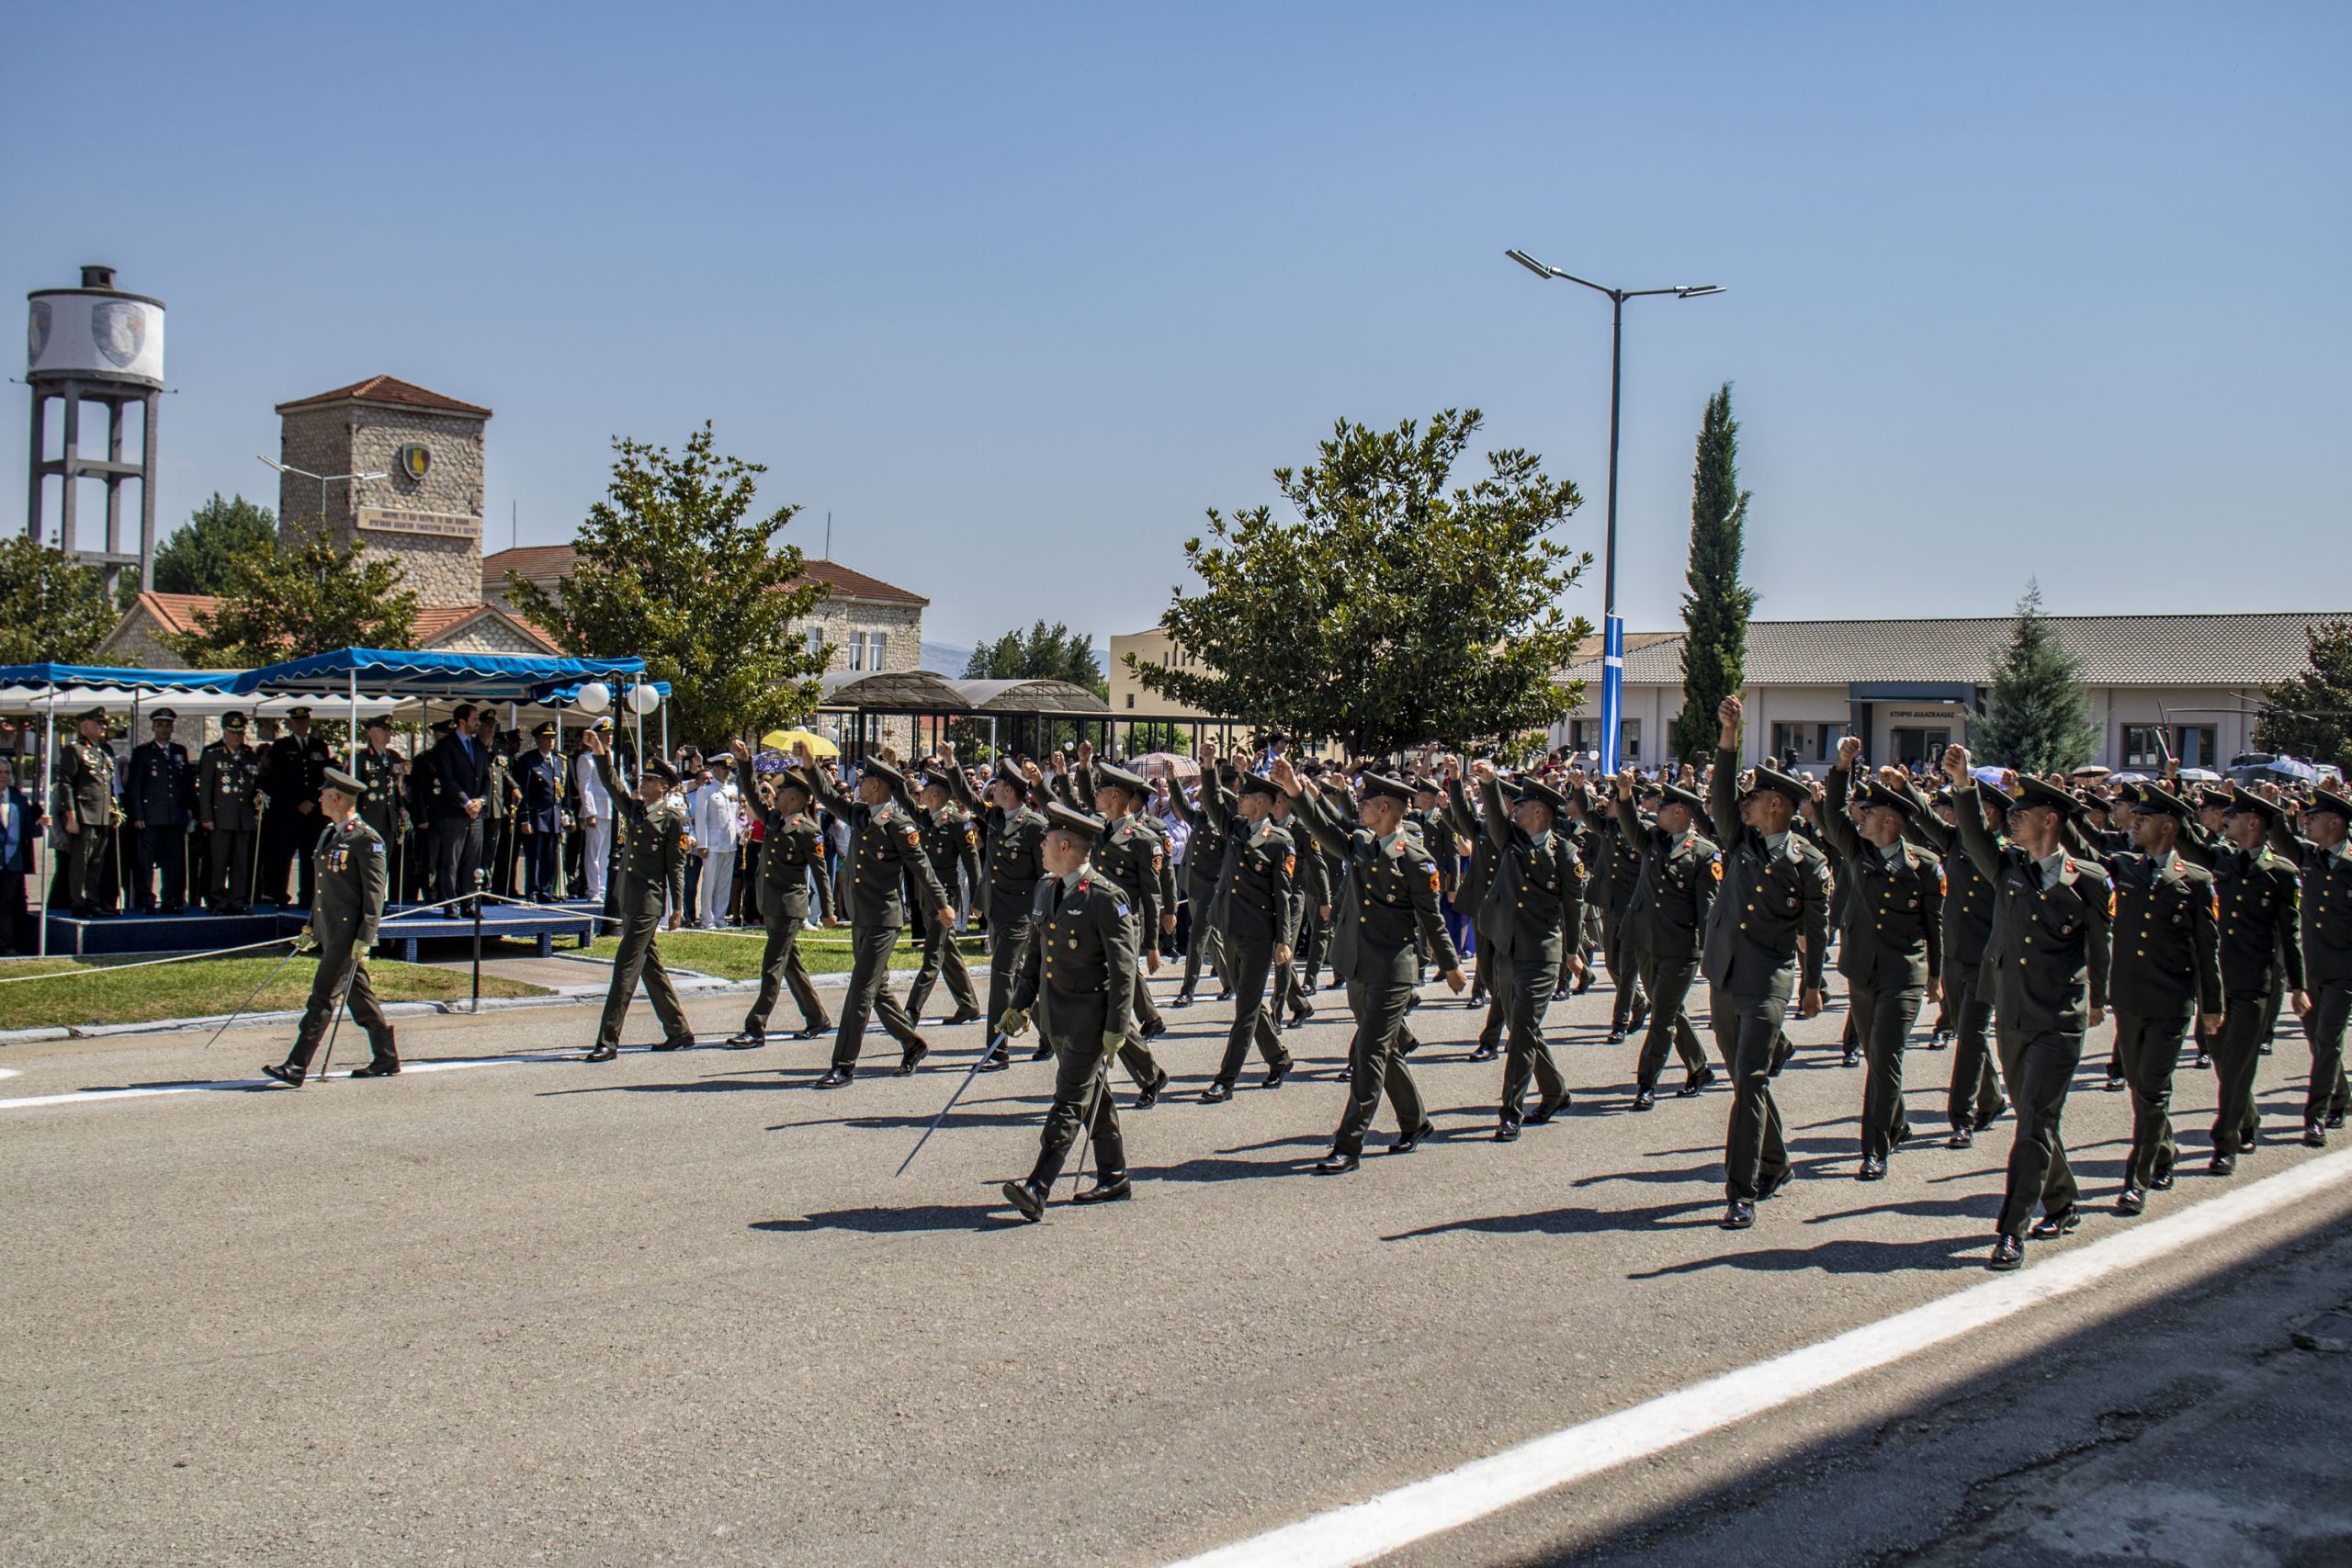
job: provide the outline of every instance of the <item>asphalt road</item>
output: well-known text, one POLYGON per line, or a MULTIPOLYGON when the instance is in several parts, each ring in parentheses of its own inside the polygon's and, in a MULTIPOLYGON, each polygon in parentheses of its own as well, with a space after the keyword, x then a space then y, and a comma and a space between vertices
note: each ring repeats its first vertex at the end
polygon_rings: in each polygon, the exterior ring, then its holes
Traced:
MULTIPOLYGON (((1577 1108, 1508 1147, 1489 1139, 1499 1066, 1462 1060, 1475 1015, 1435 1000, 1415 1013, 1419 1075, 1443 1135, 1337 1180, 1309 1174, 1340 1113, 1340 998, 1292 1040, 1306 1076, 1214 1108, 1178 1099, 1126 1119, 1137 1200, 1015 1224, 995 1185, 1028 1169, 1048 1085, 1044 1065, 982 1077, 906 1178, 890 1175, 980 1043, 976 1029, 933 1032, 933 1066, 900 1080, 886 1037, 869 1036, 873 1077, 820 1094, 823 1042, 576 1063, 594 1012, 570 1007, 402 1023, 410 1061, 519 1055, 524 1061, 289 1090, 242 1088, 0 1111, 0 1533, 9 1562, 1114 1563, 1164 1562, 1250 1536, 1977 1284, 1997 1202, 2007 1122, 1962 1154, 1921 1139, 1878 1186, 1853 1182, 1860 1074, 1837 1065, 1838 1013, 1794 1029, 1803 1050, 1778 1085, 1800 1176, 1745 1235, 1718 1230, 1724 1090, 1630 1112, 1631 1047, 1605 1047, 1606 987, 1551 1014, 1577 1108)), ((2277 1374, 2287 1309, 2352 1299, 2352 1193, 2338 1191, 1781 1413, 1408 1549, 1408 1562, 1710 1562, 1708 1540, 1750 1562, 1891 1562, 1985 1541, 1987 1497, 2028 1508, 2016 1457, 2117 1407, 2081 1347, 2120 1352, 2143 1382, 2223 1386, 2225 1349, 2287 1399, 2316 1385, 2277 1374), (1915 1425, 1951 1443, 1914 1472, 1863 1462, 1915 1425), (2040 1417, 1982 1393, 2046 1387, 2040 1417)), ((13 1047, 0 1098, 241 1077, 283 1051, 282 1031, 13 1047)), ((2129 1110, 2086 1077, 2069 1108, 2069 1141, 2096 1212, 2075 1239, 2031 1249, 2030 1265, 2134 1224, 2108 1216, 2129 1110)), ((2226 1180, 2200 1174, 2211 1076, 2181 1072, 2188 1172, 2150 1219, 2253 1183, 2312 1156, 2273 1141, 2226 1180)), ((1227 1009, 1170 1012, 1162 1059, 1195 1091, 1215 1065, 1227 1009)), ((2261 1081, 2273 1132, 2299 1108, 2306 1056, 2285 1034, 2261 1081)), ((1913 1121, 1937 1126, 1950 1054, 1913 1051, 1913 1121)), ((688 1003, 706 1037, 735 1026, 737 996, 688 1003)), ((2295 1441, 2253 1393, 2221 1402, 2278 1441, 2295 1441)))

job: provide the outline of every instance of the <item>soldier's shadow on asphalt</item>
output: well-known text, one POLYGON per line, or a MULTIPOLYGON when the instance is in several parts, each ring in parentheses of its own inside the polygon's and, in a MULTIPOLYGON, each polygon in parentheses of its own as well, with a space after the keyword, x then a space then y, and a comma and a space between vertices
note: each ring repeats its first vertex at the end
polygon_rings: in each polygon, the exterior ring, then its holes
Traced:
POLYGON ((1446 1222, 1380 1237, 1384 1242, 1401 1242, 1450 1234, 1572 1235, 1614 1232, 1648 1232, 1695 1228, 1714 1224, 1724 1209, 1721 1200, 1712 1199, 1625 1210, 1558 1209, 1446 1222))
POLYGON ((1947 1268, 1969 1255, 1982 1255, 1989 1245, 1981 1235, 1907 1242, 1883 1242, 1850 1238, 1825 1243, 1814 1247, 1782 1247, 1730 1253, 1628 1273, 1629 1280, 1657 1280, 1724 1268, 1765 1272, 1818 1271, 1838 1275, 1886 1274, 1947 1268))
POLYGON ((752 1223, 748 1228, 757 1232, 793 1234, 834 1230, 879 1235, 949 1231, 989 1231, 1021 1227, 1022 1223, 1000 1203, 993 1208, 986 1204, 962 1205, 930 1204, 891 1208, 871 1207, 816 1213, 795 1219, 775 1219, 752 1223))

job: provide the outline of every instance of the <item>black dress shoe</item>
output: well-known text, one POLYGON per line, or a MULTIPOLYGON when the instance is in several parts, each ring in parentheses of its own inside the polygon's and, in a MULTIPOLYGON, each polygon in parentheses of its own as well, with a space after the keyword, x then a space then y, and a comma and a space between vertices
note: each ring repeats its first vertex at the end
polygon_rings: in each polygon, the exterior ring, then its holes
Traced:
POLYGON ((2151 1189, 2154 1190, 2170 1190, 2175 1184, 2175 1173, 2169 1169, 2153 1177, 2150 1183, 2151 1189))
POLYGON ((2210 1159, 2207 1168, 2208 1174, 2218 1177, 2225 1177, 2234 1174, 2235 1159, 2230 1155, 2216 1153, 2210 1159))
POLYGON ((1128 1201, 1131 1197, 1131 1182, 1125 1175, 1122 1174, 1106 1179, 1099 1179, 1094 1185, 1077 1193, 1072 1200, 1077 1204, 1088 1204, 1128 1201))
POLYGON ((1499 1049, 1498 1045, 1481 1041, 1468 1055, 1467 1060, 1474 1062, 1486 1062, 1495 1060, 1498 1054, 1499 1049))
POLYGON ((1771 1199, 1792 1179, 1793 1167, 1784 1170, 1777 1177, 1765 1183, 1758 1191, 1758 1201, 1767 1201, 1771 1199))
POLYGON ((1720 1227, 1726 1230, 1744 1230, 1753 1226, 1756 1216, 1755 1201, 1735 1198, 1729 1201, 1720 1227))
POLYGON ((1272 1089, 1280 1088, 1293 1069, 1295 1063, 1286 1060, 1270 1068, 1261 1087, 1266 1089, 1272 1089))
POLYGON ((2071 1206, 2054 1214, 2046 1214, 2035 1222, 2028 1234, 2032 1239, 2041 1240, 2053 1239, 2072 1232, 2080 1227, 2080 1216, 2076 1208, 2071 1206))
POLYGON ((581 1059, 586 1063, 596 1063, 608 1062, 616 1059, 618 1054, 617 1047, 614 1045, 599 1045, 594 1047, 581 1059))
POLYGON ((1883 1179, 1886 1174, 1886 1162, 1883 1157, 1876 1156, 1864 1156, 1858 1171, 1857 1179, 1863 1181, 1875 1181, 1883 1179))
POLYGON ((2210 1070, 2210 1058, 2207 1053, 2200 1048, 2195 1055, 2189 1066, 2192 1070, 2210 1070))
POLYGON ((1009 1069, 1011 1063, 1009 1055, 1001 1050, 991 1050, 976 1066, 976 1070, 981 1072, 994 1072, 1009 1069))
POLYGON ((2139 1188, 2127 1186, 2119 1195, 2116 1205, 2117 1213, 2127 1217, 2140 1215, 2145 1208, 2145 1196, 2139 1188))
POLYGON ((1166 1033, 1167 1028, 1164 1020, 1156 1017, 1140 1024, 1138 1032, 1143 1039, 1148 1040, 1159 1038, 1166 1033))
POLYGON ((1169 1010, 1184 1009, 1191 1007, 1193 1003, 1193 998, 1188 993, 1181 993, 1165 1005, 1169 1010))
POLYGON ((1002 1183, 1001 1192, 1026 1223, 1036 1223, 1042 1219, 1046 1194, 1032 1181, 1025 1179, 1002 1183))
POLYGON ((1570 1106, 1572 1096, 1565 1091, 1557 1100, 1540 1102, 1536 1111, 1525 1118, 1525 1123, 1531 1125, 1544 1125, 1570 1106))
POLYGON ((1594 974, 1589 965, 1586 970, 1576 981, 1571 991, 1571 996, 1581 996, 1589 990, 1594 983, 1594 974))
POLYGON ((1862 1051, 1858 1047, 1848 1047, 1843 1054, 1842 1066, 1849 1068, 1860 1065, 1862 1059, 1862 1051))
POLYGON ((900 1061, 896 1070, 897 1076, 910 1076, 915 1072, 920 1064, 929 1054, 929 1048, 926 1043, 918 1038, 903 1045, 900 1061))
POLYGON ((2005 1113, 2009 1107, 2005 1099, 1989 1111, 1980 1111, 1974 1114, 1973 1123, 1973 1131, 1982 1132, 1988 1128, 2005 1113))
POLYGON ((835 1025, 829 1021, 808 1025, 797 1032, 794 1037, 799 1040, 808 1040, 819 1038, 836 1032, 835 1025))
POLYGON ((695 1043, 695 1036, 687 1036, 668 1038, 650 1047, 653 1052, 671 1052, 684 1049, 693 1046, 695 1043))
POLYGON ((1316 1014, 1316 1010, 1310 1006, 1293 1009, 1290 1019, 1291 1026, 1295 1027, 1302 1026, 1313 1019, 1316 1014))
POLYGON ((1637 1111, 1647 1111, 1654 1109, 1657 1098, 1655 1089, 1645 1087, 1638 1089, 1633 1101, 1632 1109, 1637 1111))
POLYGON ((2324 1125, 2329 1130, 2341 1130, 2346 1124, 2346 1111, 2342 1110, 2334 1110, 2327 1114, 2324 1121, 2324 1125))
POLYGON ((1400 1134, 1387 1151, 1391 1154, 1409 1154, 1435 1132, 1434 1124, 1425 1119, 1417 1128, 1400 1134))
POLYGON ((1521 1133, 1519 1122, 1505 1120, 1498 1123, 1494 1135, 1494 1140, 1500 1143, 1517 1142, 1521 1133))
POLYGON ((1706 1064, 1687 1077, 1685 1084, 1677 1092, 1677 1098, 1687 1098, 1695 1096, 1713 1084, 1717 1077, 1712 1064, 1706 1064))
POLYGON ((730 1036, 723 1043, 727 1049, 743 1050, 763 1048, 764 1044, 764 1032, 746 1030, 730 1036))
POLYGON ((979 1021, 982 1015, 977 1010, 967 1008, 960 1008, 944 1021, 944 1026, 953 1027, 979 1021))
POLYGON ((1973 1146, 1973 1133, 1971 1128, 1963 1126, 1953 1129, 1946 1141, 1946 1146, 1951 1149, 1964 1150, 1973 1146))
POLYGON ((2021 1267, 2023 1260, 2023 1248, 2021 1241, 2013 1235, 2004 1235, 1998 1237, 1987 1263, 1989 1269, 1996 1271, 2014 1271, 2021 1267))
POLYGON ((305 1076, 301 1070, 277 1064, 265 1064, 260 1069, 266 1077, 297 1089, 302 1087, 305 1076))
POLYGON ((822 1089, 835 1089, 853 1082, 854 1067, 835 1065, 829 1068, 828 1072, 816 1081, 814 1087, 822 1089))
POLYGON ((1235 994, 1229 989, 1219 990, 1214 1000, 1219 1003, 1230 1001, 1235 994))
POLYGON ((1604 1043, 1610 1044, 1623 1043, 1626 1037, 1626 1031, 1620 1027, 1612 1026, 1606 1036, 1604 1043))
POLYGON ((2122 1075, 2111 1071, 2107 1074, 2104 1082, 2104 1089, 2109 1092, 2116 1092, 2123 1089, 2126 1086, 2126 1079, 2122 1075))
POLYGON ((1340 1083, 1347 1083, 1352 1081, 1352 1066, 1343 1066, 1336 1072, 1334 1081, 1340 1083))
POLYGON ((2301 1141, 2304 1146, 2315 1148, 2325 1147, 2328 1142, 2325 1128, 2320 1121, 2312 1121, 2305 1124, 2301 1141))
POLYGON ((1054 1056, 1055 1053, 1053 1046, 1041 1038, 1033 1050, 1029 1058, 1032 1062, 1046 1060, 1054 1056))
POLYGON ((1200 1102, 1204 1104, 1218 1104, 1231 1100, 1233 1091, 1229 1086, 1221 1081, 1214 1080, 1200 1095, 1200 1102))
POLYGON ((398 1076, 401 1069, 398 1060, 372 1060, 368 1064, 348 1075, 355 1079, 379 1078, 398 1076))
POLYGON ((1316 1164, 1314 1169, 1317 1174, 1329 1176, 1346 1174, 1356 1170, 1360 1164, 1360 1156, 1335 1150, 1316 1164))
POLYGON ((1155 1108, 1161 1094, 1170 1081, 1170 1076, 1165 1069, 1160 1069, 1152 1083, 1140 1090, 1133 1107, 1136 1111, 1147 1111, 1155 1108))

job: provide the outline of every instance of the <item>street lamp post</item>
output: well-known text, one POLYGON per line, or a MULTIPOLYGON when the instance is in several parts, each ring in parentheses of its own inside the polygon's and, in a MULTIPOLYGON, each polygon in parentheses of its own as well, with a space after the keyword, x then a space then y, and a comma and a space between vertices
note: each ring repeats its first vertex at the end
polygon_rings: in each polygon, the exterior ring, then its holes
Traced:
POLYGON ((1541 277, 1574 282, 1609 297, 1612 305, 1611 382, 1604 553, 1604 604, 1600 761, 1602 773, 1613 773, 1619 765, 1624 630, 1616 607, 1617 546, 1617 495, 1622 378, 1623 308, 1628 299, 1661 295, 1690 299, 1724 291, 1714 284, 1628 290, 1608 288, 1548 265, 1514 248, 1505 255, 1541 277))
MULTIPOLYGON (((284 474, 311 479, 318 482, 320 493, 320 520, 322 525, 327 522, 327 486, 333 482, 373 480, 389 478, 389 474, 381 471, 351 473, 334 476, 322 476, 263 457, 257 457, 265 465, 284 474)), ((355 494, 355 515, 356 510, 355 494)))

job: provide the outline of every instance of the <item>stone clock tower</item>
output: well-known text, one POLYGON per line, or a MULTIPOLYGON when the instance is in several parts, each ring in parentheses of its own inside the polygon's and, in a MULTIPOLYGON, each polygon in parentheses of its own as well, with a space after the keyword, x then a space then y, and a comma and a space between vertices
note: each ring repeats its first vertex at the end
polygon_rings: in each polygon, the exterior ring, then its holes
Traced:
POLYGON ((397 559, 423 607, 473 605, 481 602, 485 425, 492 412, 386 376, 378 376, 356 384, 276 406, 281 419, 281 463, 302 473, 281 473, 278 513, 282 532, 322 514, 338 547, 357 539, 369 552, 397 559))

